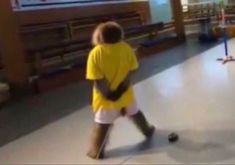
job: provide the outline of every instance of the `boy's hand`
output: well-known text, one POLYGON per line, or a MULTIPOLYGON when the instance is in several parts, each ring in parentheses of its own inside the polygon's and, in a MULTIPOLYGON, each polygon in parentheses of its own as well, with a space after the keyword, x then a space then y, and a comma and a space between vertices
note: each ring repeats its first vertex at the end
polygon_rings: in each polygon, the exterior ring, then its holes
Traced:
POLYGON ((123 81, 121 84, 120 82, 120 84, 115 91, 110 91, 108 84, 107 86, 107 81, 105 80, 104 79, 95 81, 95 84, 97 88, 108 100, 115 101, 119 100, 122 96, 128 89, 130 86, 130 79, 131 73, 129 73, 123 81))
POLYGON ((115 91, 110 92, 107 97, 108 99, 112 101, 116 101, 120 99, 123 94, 128 90, 129 86, 130 85, 125 83, 127 82, 122 82, 115 91))

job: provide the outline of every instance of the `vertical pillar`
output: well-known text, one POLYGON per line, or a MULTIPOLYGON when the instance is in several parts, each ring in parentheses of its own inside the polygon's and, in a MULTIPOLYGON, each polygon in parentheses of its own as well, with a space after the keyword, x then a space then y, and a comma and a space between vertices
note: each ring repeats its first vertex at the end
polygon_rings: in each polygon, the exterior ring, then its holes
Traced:
POLYGON ((180 39, 185 40, 185 31, 184 22, 183 13, 182 9, 181 0, 170 0, 171 2, 172 12, 175 26, 176 30, 176 32, 178 36, 180 39))
POLYGON ((19 28, 17 23, 16 16, 12 9, 11 2, 10 0, 0 0, 0 51, 2 62, 4 69, 4 73, 7 80, 13 90, 16 89, 24 89, 28 84, 27 85, 28 79, 28 70, 25 59, 25 54, 23 44, 20 37, 19 28))

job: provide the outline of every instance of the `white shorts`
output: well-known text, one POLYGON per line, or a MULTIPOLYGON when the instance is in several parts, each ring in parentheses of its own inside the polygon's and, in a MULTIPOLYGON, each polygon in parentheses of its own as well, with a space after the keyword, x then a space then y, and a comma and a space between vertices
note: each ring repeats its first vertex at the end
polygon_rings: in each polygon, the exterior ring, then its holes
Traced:
MULTIPOLYGON (((103 124, 113 124, 115 120, 121 116, 121 110, 116 109, 112 110, 101 109, 99 110, 95 113, 95 119, 94 119, 96 123, 103 124)), ((139 110, 136 103, 134 103, 129 106, 124 108, 125 110, 125 115, 129 117, 134 115, 139 112, 139 110)))

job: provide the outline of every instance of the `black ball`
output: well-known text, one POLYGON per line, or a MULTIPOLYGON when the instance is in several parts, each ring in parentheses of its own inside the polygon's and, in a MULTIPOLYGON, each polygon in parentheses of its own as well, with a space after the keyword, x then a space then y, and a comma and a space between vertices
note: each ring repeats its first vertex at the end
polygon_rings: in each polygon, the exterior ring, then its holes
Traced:
POLYGON ((171 133, 170 135, 169 133, 168 140, 171 144, 172 143, 177 142, 179 140, 179 136, 175 133, 171 133))

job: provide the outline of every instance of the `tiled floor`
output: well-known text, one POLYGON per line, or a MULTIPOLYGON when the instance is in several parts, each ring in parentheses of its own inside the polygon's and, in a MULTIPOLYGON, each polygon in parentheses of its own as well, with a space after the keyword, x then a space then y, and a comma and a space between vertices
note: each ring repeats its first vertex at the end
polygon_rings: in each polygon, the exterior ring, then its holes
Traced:
MULTIPOLYGON (((0 164, 109 164, 180 164, 203 163, 216 164, 228 163, 233 164, 235 161, 235 62, 223 66, 214 59, 224 55, 223 44, 213 45, 199 45, 195 40, 191 40, 183 45, 142 61, 142 67, 135 78, 137 82, 135 86, 136 96, 139 106, 143 110, 150 121, 157 126, 157 131, 152 141, 145 141, 141 134, 139 133, 128 119, 122 118, 117 121, 111 135, 110 142, 107 149, 107 159, 100 161, 95 161, 88 158, 85 155, 92 124, 92 113, 88 104, 88 85, 84 82, 52 92, 43 95, 25 99, 1 110, 0 117, 0 126, 2 130, 0 140, 1 144, 7 143, 9 140, 18 139, 0 147, 0 164), (175 144, 169 144, 167 140, 167 135, 173 131, 178 133, 180 137, 180 141, 175 144), (20 135, 28 133, 28 134, 17 139, 20 135)), ((229 41, 230 52, 235 52, 235 40, 229 41)))

